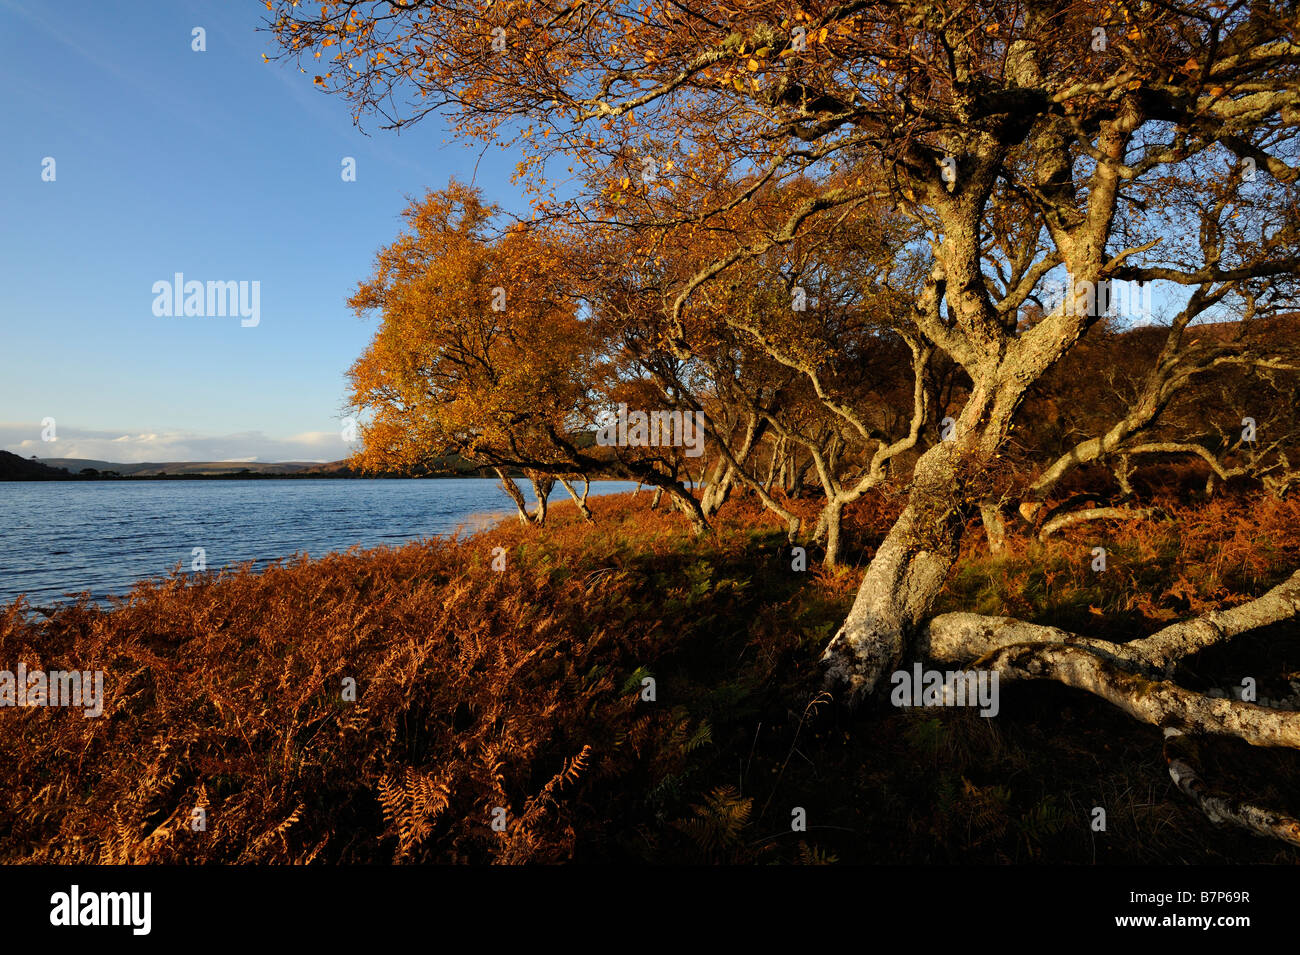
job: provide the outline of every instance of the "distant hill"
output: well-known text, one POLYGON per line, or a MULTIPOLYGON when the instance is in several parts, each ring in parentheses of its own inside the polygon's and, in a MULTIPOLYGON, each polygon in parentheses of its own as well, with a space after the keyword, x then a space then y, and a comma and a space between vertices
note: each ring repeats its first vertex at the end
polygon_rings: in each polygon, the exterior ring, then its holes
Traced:
POLYGON ((164 478, 189 478, 193 479, 245 477, 282 478, 342 478, 414 476, 429 477, 470 477, 490 474, 456 455, 445 456, 413 475, 365 475, 351 468, 347 460, 328 462, 277 462, 239 461, 199 462, 194 461, 121 463, 95 459, 65 458, 26 459, 8 452, 0 452, 0 481, 17 480, 76 480, 164 478))
POLYGON ((322 467, 321 462, 243 462, 235 461, 213 462, 157 462, 119 463, 90 459, 62 458, 42 459, 42 463, 55 468, 63 468, 75 476, 88 469, 100 473, 109 472, 126 477, 139 477, 164 475, 202 475, 233 474, 247 471, 254 474, 273 474, 277 475, 294 474, 322 467))
POLYGON ((35 460, 26 459, 6 451, 0 451, 0 480, 7 481, 42 480, 57 480, 69 478, 68 472, 35 460))
MULTIPOLYGON (((364 474, 352 468, 347 460, 327 462, 276 462, 240 461, 196 462, 192 461, 120 463, 95 459, 64 458, 25 459, 12 453, 0 451, 0 480, 88 480, 124 478, 226 478, 242 476, 276 478, 310 477, 347 478, 376 477, 463 477, 494 476, 492 470, 472 463, 456 454, 449 454, 435 459, 410 474, 364 474)), ((576 446, 584 448, 595 445, 594 432, 575 435, 576 446)), ((506 469, 515 476, 514 469, 506 469)))

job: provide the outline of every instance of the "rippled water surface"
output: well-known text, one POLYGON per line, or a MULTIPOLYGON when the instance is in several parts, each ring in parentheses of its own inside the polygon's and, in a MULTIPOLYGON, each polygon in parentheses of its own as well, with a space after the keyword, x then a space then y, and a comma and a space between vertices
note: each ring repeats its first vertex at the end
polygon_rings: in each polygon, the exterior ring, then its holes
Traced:
MULTIPOLYGON (((126 592, 135 581, 169 573, 179 563, 189 569, 194 547, 204 547, 208 569, 251 561, 257 566, 301 552, 314 556, 359 545, 367 547, 447 535, 461 525, 474 526, 494 516, 508 516, 513 507, 495 479, 405 480, 265 479, 86 482, 0 482, 0 605, 24 593, 32 605, 42 606, 84 591, 96 599, 126 592)), ((591 495, 630 491, 635 486, 625 482, 594 482, 591 495)), ((561 487, 551 500, 568 499, 561 487)))

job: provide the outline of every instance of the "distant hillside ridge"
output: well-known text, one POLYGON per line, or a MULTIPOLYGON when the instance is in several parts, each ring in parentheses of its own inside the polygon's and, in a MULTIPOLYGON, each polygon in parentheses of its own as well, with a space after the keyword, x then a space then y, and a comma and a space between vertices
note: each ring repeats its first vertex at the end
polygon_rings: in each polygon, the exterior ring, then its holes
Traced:
POLYGON ((149 462, 120 463, 90 459, 66 458, 46 458, 41 462, 55 468, 64 468, 75 475, 84 471, 109 472, 121 476, 155 476, 161 474, 176 475, 237 473, 245 471, 258 474, 286 474, 297 473, 326 466, 320 462, 209 461, 149 462))
MULTIPOLYGON (((9 452, 0 452, 0 481, 41 480, 194 479, 260 478, 271 479, 311 478, 496 477, 493 471, 452 454, 439 457, 408 473, 373 473, 359 471, 346 459, 329 462, 199 461, 121 463, 94 459, 68 458, 26 459, 9 452)), ((514 469, 505 469, 515 477, 514 469)))
POLYGON ((10 452, 0 451, 0 480, 9 481, 42 480, 62 480, 70 476, 66 470, 50 466, 37 460, 23 458, 10 452))

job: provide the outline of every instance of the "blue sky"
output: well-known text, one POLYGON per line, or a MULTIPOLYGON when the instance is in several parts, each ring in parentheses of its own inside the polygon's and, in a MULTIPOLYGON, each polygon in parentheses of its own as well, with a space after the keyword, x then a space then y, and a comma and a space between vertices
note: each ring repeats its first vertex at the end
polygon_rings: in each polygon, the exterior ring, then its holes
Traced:
POLYGON ((364 133, 353 126, 345 100, 321 94, 293 63, 263 63, 261 54, 274 52, 260 27, 266 8, 255 0, 135 0, 125 3, 0 0, 0 224, 0 448, 24 455, 122 460, 334 460, 347 454, 340 433, 346 369, 371 337, 376 323, 353 316, 343 302, 370 269, 376 249, 395 238, 407 200, 453 177, 476 181, 489 199, 522 214, 526 203, 510 179, 517 157, 455 140, 436 117, 398 134, 367 119, 364 133), (260 323, 244 328, 239 317, 155 317, 153 285, 179 272, 188 280, 260 282, 260 323), (42 419, 54 417, 57 442, 42 441, 42 419), (206 29, 206 52, 191 50, 193 28, 206 29), (356 182, 342 181, 342 161, 356 159, 356 182), (55 181, 42 181, 45 157, 54 158, 55 181))

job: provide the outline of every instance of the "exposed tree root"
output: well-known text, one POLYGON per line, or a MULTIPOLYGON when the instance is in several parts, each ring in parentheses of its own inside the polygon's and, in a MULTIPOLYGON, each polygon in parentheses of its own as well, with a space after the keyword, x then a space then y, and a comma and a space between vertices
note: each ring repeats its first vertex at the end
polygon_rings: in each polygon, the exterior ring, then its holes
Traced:
POLYGON ((1129 649, 1129 645, 1079 635, 1053 627, 1036 624, 1008 617, 998 617, 959 612, 944 614, 933 618, 918 636, 918 652, 937 661, 963 664, 1005 648, 1027 645, 1075 646, 1088 650, 1105 659, 1125 665, 1130 670, 1152 676, 1157 675, 1147 664, 1144 656, 1129 649))
POLYGON ((1145 638, 1120 644, 1010 618, 964 613, 943 614, 931 620, 919 636, 917 650, 938 662, 995 670, 1002 680, 1051 680, 1094 694, 1139 720, 1165 729, 1165 752, 1172 780, 1215 822, 1225 821, 1300 846, 1300 821, 1256 806, 1237 796, 1210 788, 1199 776, 1193 734, 1233 736, 1251 745, 1300 749, 1300 713, 1190 691, 1169 680, 1180 661, 1211 646, 1228 643, 1239 636, 1300 615, 1300 575, 1299 571, 1260 597, 1238 607, 1170 625, 1145 638))
POLYGON ((1151 675, 1170 676, 1179 662, 1211 646, 1229 642, 1236 637, 1300 615, 1300 570, 1289 578, 1255 600, 1225 611, 1216 611, 1199 618, 1176 622, 1149 636, 1123 644, 1078 635, 1063 630, 1006 617, 987 616, 971 613, 948 613, 933 618, 922 632, 920 649, 936 659, 956 662, 969 660, 1015 644, 1062 644, 1085 648, 1136 671, 1151 675))
POLYGON ((1092 693, 1122 709, 1136 719, 1154 726, 1170 726, 1202 733, 1235 736, 1251 745, 1300 749, 1300 712, 1275 710, 1258 705, 1205 695, 1166 681, 1153 680, 1128 671, 1083 647, 1054 644, 1023 644, 1006 647, 973 662, 971 667, 997 670, 1001 680, 1047 679, 1092 693))

